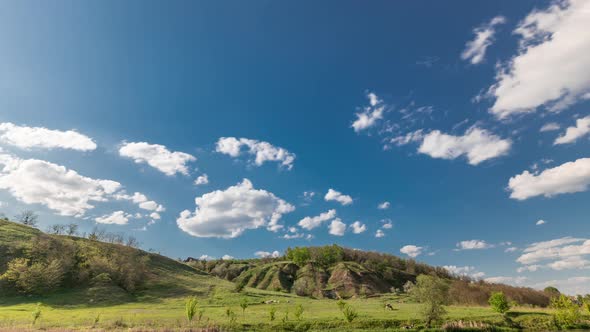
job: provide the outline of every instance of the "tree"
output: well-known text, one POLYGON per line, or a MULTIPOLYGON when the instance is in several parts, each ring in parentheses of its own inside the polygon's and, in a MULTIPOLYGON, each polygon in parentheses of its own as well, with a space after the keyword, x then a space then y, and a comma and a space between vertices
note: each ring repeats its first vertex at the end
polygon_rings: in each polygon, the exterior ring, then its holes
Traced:
POLYGON ((579 307, 567 296, 562 294, 558 297, 554 297, 551 301, 551 307, 557 310, 554 315, 556 323, 560 326, 566 327, 571 326, 577 323, 580 318, 580 314, 579 307))
POLYGON ((550 298, 558 297, 561 295, 560 291, 556 288, 552 286, 549 286, 545 288, 544 291, 550 298))
POLYGON ((49 229, 49 233, 53 234, 58 235, 64 234, 65 232, 66 227, 64 225, 58 224, 54 224, 56 225, 51 225, 49 229))
POLYGON ((66 226, 66 234, 70 236, 73 236, 77 234, 78 226, 78 225, 74 223, 71 223, 66 226))
POLYGON ((417 277, 417 281, 415 285, 412 289, 411 293, 419 302, 423 303, 422 314, 427 325, 430 326, 432 322, 439 321, 447 311, 443 307, 448 301, 449 285, 447 281, 437 277, 422 274, 417 277))
POLYGON ((488 302, 493 310, 503 315, 505 315, 511 308, 511 306, 504 294, 501 292, 494 292, 490 297, 488 301, 488 302))
POLYGON ((298 265, 301 266, 305 264, 311 259, 311 255, 309 249, 306 247, 295 247, 294 249, 288 248, 287 250, 286 257, 293 262, 298 265))
POLYGON ((37 225, 38 221, 38 215, 34 212, 30 210, 25 210, 15 217, 17 221, 23 224, 31 227, 35 227, 37 225))

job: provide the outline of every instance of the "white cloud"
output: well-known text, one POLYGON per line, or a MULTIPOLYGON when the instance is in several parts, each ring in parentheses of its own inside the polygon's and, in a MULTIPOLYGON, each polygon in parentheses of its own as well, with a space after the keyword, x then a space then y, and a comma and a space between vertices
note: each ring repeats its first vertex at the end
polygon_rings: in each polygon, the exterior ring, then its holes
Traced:
POLYGON ((590 133, 590 116, 585 116, 587 117, 581 118, 576 120, 576 126, 570 127, 567 128, 565 133, 557 138, 555 139, 554 145, 574 143, 578 139, 590 133))
POLYGON ((419 142, 423 140, 424 138, 424 129, 420 129, 415 131, 407 133, 404 135, 397 136, 391 139, 390 138, 390 143, 400 146, 406 145, 413 142, 419 142))
POLYGON ((125 225, 127 224, 129 219, 133 217, 129 214, 122 211, 116 211, 109 215, 103 215, 105 216, 95 218, 96 223, 107 224, 125 225))
POLYGON ((536 224, 536 225, 540 226, 538 225, 542 225, 546 224, 546 221, 541 219, 537 221, 536 224))
POLYGON ((141 193, 136 192, 132 195, 128 195, 123 191, 114 195, 115 198, 119 200, 126 200, 131 201, 139 206, 139 208, 150 211, 161 212, 165 211, 165 207, 152 200, 148 200, 147 196, 141 193))
POLYGON ((0 142, 18 147, 22 149, 38 148, 51 149, 55 148, 68 149, 83 151, 88 151, 95 150, 97 146, 91 138, 72 130, 65 131, 53 130, 41 127, 36 127, 18 126, 11 123, 0 123, 0 142))
POLYGON ((199 176, 198 176, 194 183, 194 184, 198 186, 199 185, 205 185, 209 183, 209 179, 207 174, 203 174, 199 176))
POLYGON ((467 43, 465 49, 461 55, 461 59, 468 61, 472 64, 480 64, 484 59, 487 48, 494 42, 495 27, 500 24, 504 24, 507 20, 502 16, 496 16, 489 22, 475 29, 474 30, 475 38, 467 43))
POLYGON ((505 249, 504 252, 514 252, 518 251, 518 247, 509 247, 505 249))
POLYGON ((208 254, 204 254, 199 257, 199 260, 203 260, 207 261, 211 260, 215 260, 217 258, 207 255, 208 254))
POLYGON ((197 160, 196 158, 189 154, 181 152, 170 152, 165 146, 157 144, 151 144, 144 142, 134 142, 130 143, 124 143, 119 150, 119 154, 124 157, 132 158, 137 164, 146 163, 155 168, 168 176, 172 176, 178 173, 186 175, 189 173, 187 163, 197 160))
POLYGON ((357 133, 370 128, 376 125, 378 121, 382 119, 385 107, 382 105, 382 101, 373 93, 368 93, 367 97, 369 100, 369 106, 363 108, 363 112, 356 113, 357 119, 353 122, 351 126, 357 133))
POLYGON ((414 258, 422 254, 424 248, 419 246, 411 245, 406 245, 400 249, 400 252, 414 258))
POLYGON ((547 264, 548 267, 554 269, 580 268, 588 265, 588 261, 583 258, 586 255, 590 255, 590 239, 567 237, 547 241, 535 243, 524 249, 523 254, 516 261, 524 265, 529 265, 545 261, 553 261, 547 264))
POLYGON ((539 107, 545 105, 554 110, 563 109, 583 98, 590 90, 590 76, 588 72, 590 65, 590 28, 590 2, 586 0, 570 0, 568 1, 554 1, 552 5, 543 10, 534 10, 520 23, 514 32, 521 37, 519 53, 506 65, 499 68, 496 77, 496 82, 490 89, 490 94, 496 99, 490 111, 500 119, 519 113, 533 112, 539 107))
POLYGON ((303 228, 309 230, 311 230, 318 227, 324 222, 328 221, 336 217, 336 210, 332 209, 328 211, 320 214, 320 215, 312 217, 306 217, 302 219, 298 222, 298 225, 303 228))
POLYGON ((345 232, 347 225, 340 220, 342 219, 337 218, 332 220, 329 226, 329 234, 337 236, 343 236, 345 232))
POLYGON ((486 130, 474 127, 467 130, 463 136, 448 135, 435 130, 425 135, 421 145, 418 150, 419 153, 426 154, 434 158, 453 159, 465 155, 470 165, 477 165, 483 161, 491 159, 507 154, 509 151, 512 143, 510 139, 502 139, 486 130))
POLYGON ((483 240, 465 240, 467 241, 462 241, 458 243, 457 244, 458 250, 469 250, 484 249, 488 249, 493 247, 494 246, 487 243, 483 240))
POLYGON ((281 256, 279 251, 268 252, 266 251, 256 251, 254 255, 260 258, 277 258, 281 256))
POLYGON ((283 214, 290 213, 295 209, 292 205, 277 197, 272 193, 264 190, 254 189, 252 184, 247 178, 241 182, 224 190, 214 191, 195 198, 196 208, 194 214, 187 210, 182 211, 177 221, 178 226, 184 231, 196 237, 207 237, 234 238, 240 236, 245 230, 265 227, 271 231, 276 231, 284 227, 278 224, 283 214))
POLYGON ((324 198, 327 201, 336 201, 345 206, 346 205, 352 204, 353 200, 351 196, 342 194, 342 193, 331 188, 330 188, 326 194, 324 198))
POLYGON ((540 128, 540 132, 546 132, 559 130, 561 127, 558 123, 552 122, 544 125, 540 128))
POLYGON ((121 188, 121 184, 117 182, 108 180, 94 179, 80 175, 75 171, 62 166, 45 161, 34 159, 23 160, 6 154, 0 154, 0 165, 4 166, 0 172, 0 189, 6 189, 17 199, 27 204, 42 204, 64 216, 83 216, 87 210, 94 208, 93 202, 103 202, 108 200, 112 194, 121 188))
POLYGON ((455 275, 462 276, 470 276, 470 277, 478 279, 483 277, 486 273, 476 271, 475 267, 471 266, 464 266, 446 265, 442 267, 446 269, 446 270, 455 275))
POLYGON ((528 266, 519 267, 517 270, 518 273, 527 272, 535 272, 542 268, 542 266, 540 265, 526 265, 528 266))
POLYGON ((260 166, 268 161, 272 161, 279 162, 281 165, 289 170, 293 167, 296 155, 283 148, 274 146, 268 142, 244 138, 226 137, 221 137, 216 144, 216 152, 223 153, 235 158, 239 156, 242 152, 242 148, 246 148, 248 153, 254 156, 254 163, 256 166, 260 166))
POLYGON ((380 227, 384 229, 389 229, 393 228, 393 224, 391 220, 389 219, 384 219, 380 221, 384 224, 380 227))
POLYGON ((390 207, 390 202, 386 201, 384 202, 383 202, 378 205, 378 209, 385 210, 385 209, 389 209, 390 207))
POLYGON ((377 238, 381 238, 385 236, 385 233, 380 229, 376 231, 375 236, 377 238))
POLYGON ((581 192, 587 190, 590 183, 590 158, 582 158, 572 162, 568 162, 553 168, 547 169, 540 173, 532 173, 526 171, 509 179, 508 188, 511 192, 510 197, 519 200, 525 200, 529 198, 541 195, 546 197, 550 197, 561 194, 581 192))
POLYGON ((533 285, 533 287, 539 289, 543 289, 548 286, 553 286, 559 289, 561 293, 572 295, 582 294, 586 294, 590 293, 590 277, 586 276, 579 277, 571 277, 566 279, 562 279, 552 280, 547 281, 533 285))
POLYGON ((161 218, 160 214, 156 212, 152 212, 149 216, 151 216, 149 217, 155 220, 160 220, 161 218))
POLYGON ((356 221, 350 225, 350 228, 352 228, 354 234, 359 234, 365 232, 367 229, 366 225, 360 222, 360 221, 356 221))
POLYGON ((519 277, 498 276, 496 277, 492 277, 484 279, 485 282, 497 284, 504 284, 521 285, 528 280, 528 278, 519 276, 519 277))
POLYGON ((303 194, 304 205, 309 205, 312 201, 316 194, 315 192, 311 191, 304 191, 303 194))
POLYGON ((230 260, 234 259, 234 257, 230 255, 226 255, 228 254, 222 256, 222 260, 230 260))

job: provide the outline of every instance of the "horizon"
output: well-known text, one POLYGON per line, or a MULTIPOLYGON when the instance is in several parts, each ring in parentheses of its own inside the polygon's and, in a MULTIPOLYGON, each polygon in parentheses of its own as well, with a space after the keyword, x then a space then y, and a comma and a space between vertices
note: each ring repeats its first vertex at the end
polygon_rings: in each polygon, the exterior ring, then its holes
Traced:
POLYGON ((96 226, 138 238, 143 249, 157 251, 168 257, 191 257, 207 259, 268 257, 289 247, 334 244, 344 247, 385 253, 415 260, 488 281, 543 289, 550 285, 571 294, 590 293, 590 226, 589 222, 590 148, 590 3, 582 1, 503 1, 491 3, 414 1, 410 3, 340 1, 283 3, 267 1, 211 3, 201 2, 107 1, 91 6, 70 2, 35 3, 27 1, 5 3, 0 20, 0 38, 4 45, 0 94, 0 209, 9 219, 27 209, 40 215, 39 227, 75 222, 84 233, 96 226))

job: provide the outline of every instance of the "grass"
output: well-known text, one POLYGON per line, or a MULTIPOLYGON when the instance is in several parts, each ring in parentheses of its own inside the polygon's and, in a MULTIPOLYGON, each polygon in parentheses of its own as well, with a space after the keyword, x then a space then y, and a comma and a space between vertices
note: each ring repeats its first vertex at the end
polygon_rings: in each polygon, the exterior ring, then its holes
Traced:
MULTIPOLYGON (((246 316, 238 315, 232 329, 279 330, 283 328, 309 330, 382 330, 419 325, 419 304, 408 302, 396 303, 407 299, 391 295, 364 299, 347 300, 347 304, 354 308, 359 315, 351 324, 347 323, 334 300, 321 300, 299 297, 289 294, 246 288, 243 293, 237 294, 233 292, 233 284, 212 278, 185 280, 188 293, 198 294, 199 310, 204 310, 203 316, 200 322, 193 321, 191 326, 198 327, 212 326, 231 327, 226 313, 228 308, 236 312, 240 312, 240 304, 245 298, 249 304, 246 316), (300 321, 291 315, 291 319, 285 323, 281 319, 287 311, 293 314, 299 304, 305 309, 300 321), (270 323, 269 312, 271 307, 276 308, 276 320, 270 323), (384 309, 384 303, 393 303, 394 311, 384 309), (270 299, 280 301, 276 304, 261 304, 270 299)), ((139 294, 135 301, 119 304, 97 305, 91 303, 71 305, 66 303, 75 303, 81 295, 74 292, 66 292, 43 298, 17 298, 0 300, 0 329, 19 329, 30 328, 32 321, 31 314, 35 311, 38 302, 44 303, 41 307, 42 314, 34 327, 45 329, 72 329, 81 330, 94 328, 103 329, 174 329, 181 330, 189 327, 185 312, 186 296, 158 298, 150 294, 139 294), (69 297, 77 297, 74 302, 69 297)), ((447 320, 452 321, 466 320, 500 325, 504 322, 502 316, 485 307, 473 307, 449 306, 447 320)), ((515 319, 536 320, 550 319, 550 312, 545 309, 516 308, 511 314, 515 319)))

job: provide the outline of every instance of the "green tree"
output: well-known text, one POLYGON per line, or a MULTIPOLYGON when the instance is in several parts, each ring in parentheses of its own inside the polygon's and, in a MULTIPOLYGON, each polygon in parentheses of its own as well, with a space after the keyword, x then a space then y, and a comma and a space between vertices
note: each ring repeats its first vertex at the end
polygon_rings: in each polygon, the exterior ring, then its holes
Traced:
POLYGON ((503 315, 505 315, 511 308, 511 306, 509 302, 505 296, 502 292, 494 292, 490 297, 488 301, 488 302, 493 310, 503 315))
POLYGON ((302 266, 311 260, 311 256, 309 248, 305 247, 296 247, 292 249, 288 247, 286 255, 287 259, 292 261, 299 266, 302 266))
POLYGON ((544 293, 545 293, 551 298, 558 297, 561 295, 560 291, 556 288, 552 286, 549 286, 544 289, 544 293))
POLYGON ((422 274, 417 277, 417 281, 415 285, 412 289, 411 293, 416 299, 418 301, 423 304, 421 312, 426 323, 429 327, 434 322, 441 320, 446 312, 444 306, 448 301, 449 285, 447 281, 437 277, 422 274))
POLYGON ((556 310, 554 317, 557 324, 561 327, 567 327, 575 325, 579 321, 580 317, 580 313, 579 308, 568 296, 564 295, 560 295, 559 297, 556 297, 551 300, 551 307, 556 310))

